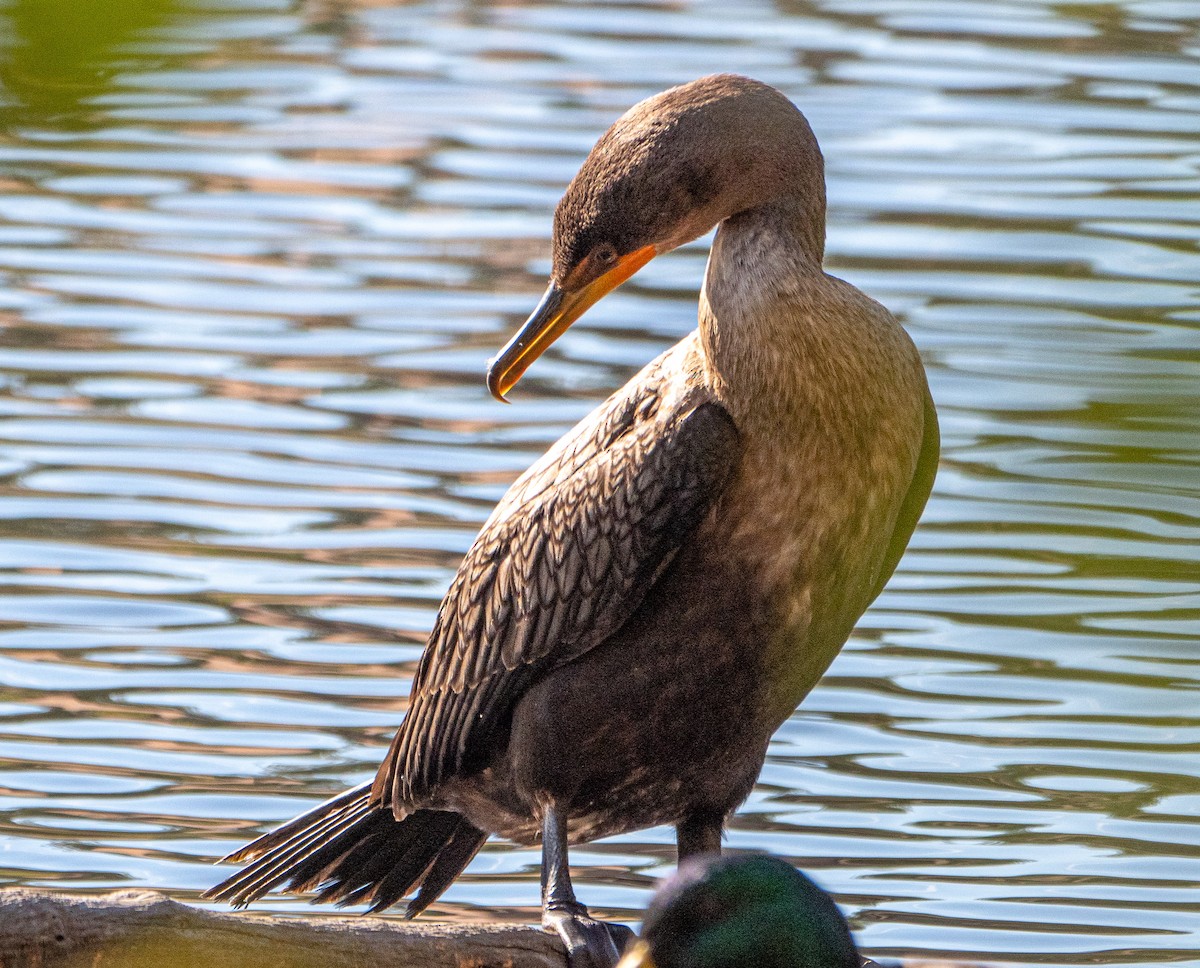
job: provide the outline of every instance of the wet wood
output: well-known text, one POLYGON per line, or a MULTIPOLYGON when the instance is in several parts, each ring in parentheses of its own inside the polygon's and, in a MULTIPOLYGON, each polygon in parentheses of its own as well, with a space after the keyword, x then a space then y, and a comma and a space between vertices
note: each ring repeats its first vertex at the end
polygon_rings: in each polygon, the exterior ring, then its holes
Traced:
POLYGON ((456 925, 398 922, 379 918, 332 916, 308 918, 218 912, 182 904, 154 891, 124 891, 88 897, 14 887, 0 892, 0 968, 295 968, 566 968, 565 954, 558 939, 531 927, 503 925, 456 925))

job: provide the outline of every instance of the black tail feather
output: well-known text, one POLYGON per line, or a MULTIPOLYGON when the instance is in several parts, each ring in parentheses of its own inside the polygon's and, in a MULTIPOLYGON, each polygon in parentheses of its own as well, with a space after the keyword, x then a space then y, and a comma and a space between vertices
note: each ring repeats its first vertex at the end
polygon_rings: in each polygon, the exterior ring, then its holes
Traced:
POLYGON ((235 907, 243 907, 262 896, 280 883, 293 879, 293 862, 305 860, 331 840, 354 827, 370 813, 365 791, 355 790, 324 803, 225 858, 237 861, 254 860, 252 864, 202 895, 208 898, 230 901, 235 907))
POLYGON ((487 835, 460 818, 458 827, 438 855, 429 871, 422 880, 418 893, 410 901, 406 908, 405 916, 411 918, 421 913, 447 889, 476 855, 486 840, 487 835))
POLYGON ((230 855, 225 860, 252 861, 246 868, 202 894, 206 898, 230 901, 235 907, 243 907, 280 885, 293 894, 317 890, 315 901, 345 905, 368 901, 372 912, 384 909, 418 888, 406 912, 410 917, 425 909, 453 882, 485 842, 487 836, 455 812, 424 809, 396 821, 390 809, 370 802, 370 782, 331 799, 230 855))
POLYGON ((236 863, 260 857, 272 849, 313 828, 318 821, 352 812, 366 805, 371 785, 368 781, 331 798, 222 858, 222 862, 236 863))
POLYGON ((338 864, 342 876, 329 881, 319 897, 321 901, 333 900, 342 906, 362 902, 370 902, 372 911, 381 909, 398 900, 421 880, 452 832, 459 818, 457 814, 442 811, 422 810, 410 815, 404 822, 408 828, 403 839, 388 837, 377 838, 378 848, 360 866, 338 864))
POLYGON ((428 826, 425 834, 429 839, 414 844, 391 864, 391 870, 378 880, 363 898, 371 902, 371 912, 384 909, 397 901, 420 883, 435 862, 438 854, 452 835, 459 819, 456 814, 428 812, 428 816, 423 819, 428 826), (434 843, 438 844, 436 850, 430 847, 434 843))

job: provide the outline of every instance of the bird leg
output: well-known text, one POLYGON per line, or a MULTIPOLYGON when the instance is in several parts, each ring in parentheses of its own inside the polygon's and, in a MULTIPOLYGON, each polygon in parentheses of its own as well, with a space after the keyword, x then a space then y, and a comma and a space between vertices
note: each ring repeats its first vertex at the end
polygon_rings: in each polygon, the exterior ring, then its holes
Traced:
POLYGON ((546 806, 542 824, 543 851, 541 880, 542 890, 542 927, 559 935, 567 950, 570 968, 614 968, 625 944, 634 934, 625 925, 611 925, 590 917, 587 908, 577 900, 570 880, 566 815, 552 804, 546 806))
POLYGON ((708 812, 691 813, 676 825, 677 849, 677 862, 681 862, 694 855, 708 853, 720 853, 724 819, 723 814, 708 812))

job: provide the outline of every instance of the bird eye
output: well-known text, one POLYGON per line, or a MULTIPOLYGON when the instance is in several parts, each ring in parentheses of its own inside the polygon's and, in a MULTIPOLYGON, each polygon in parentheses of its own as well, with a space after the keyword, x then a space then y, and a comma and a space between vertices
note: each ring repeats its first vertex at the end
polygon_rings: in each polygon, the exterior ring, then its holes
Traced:
POLYGON ((615 247, 610 244, 606 243, 598 246, 593 252, 593 258, 602 265, 608 266, 613 264, 617 261, 618 257, 615 247))

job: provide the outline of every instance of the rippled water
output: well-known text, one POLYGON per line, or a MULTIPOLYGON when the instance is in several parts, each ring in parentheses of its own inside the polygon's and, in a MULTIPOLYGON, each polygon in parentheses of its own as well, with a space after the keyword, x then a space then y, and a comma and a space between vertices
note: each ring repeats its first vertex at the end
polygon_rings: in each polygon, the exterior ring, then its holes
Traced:
MULTIPOLYGON (((1200 352, 1200 19, 1191 0, 1079 4, 902 0, 384 5, 368 0, 110 0, 106 19, 69 0, 1 2, 0 209, 0 518, 0 881, 82 890, 144 885, 191 900, 218 877, 210 861, 270 824, 370 774, 401 715, 410 672, 457 559, 507 483, 561 432, 693 323, 705 243, 660 260, 588 315, 525 379, 515 407, 494 405, 482 385, 483 363, 533 304, 544 283, 551 207, 594 138, 628 104, 667 85, 719 69, 744 71, 783 88, 808 114, 829 159, 831 267, 899 312, 924 353, 945 436, 941 476, 909 555, 824 682, 777 736, 759 787, 731 827, 732 846, 777 851, 813 872, 852 912, 864 946, 877 955, 940 953, 1019 964, 1200 964, 1200 401, 1196 373, 1200 352)), ((673 855, 668 831, 652 829, 574 852, 584 900, 633 921, 673 855)), ((439 916, 529 918, 537 902, 537 853, 495 842, 435 909, 439 916)))

